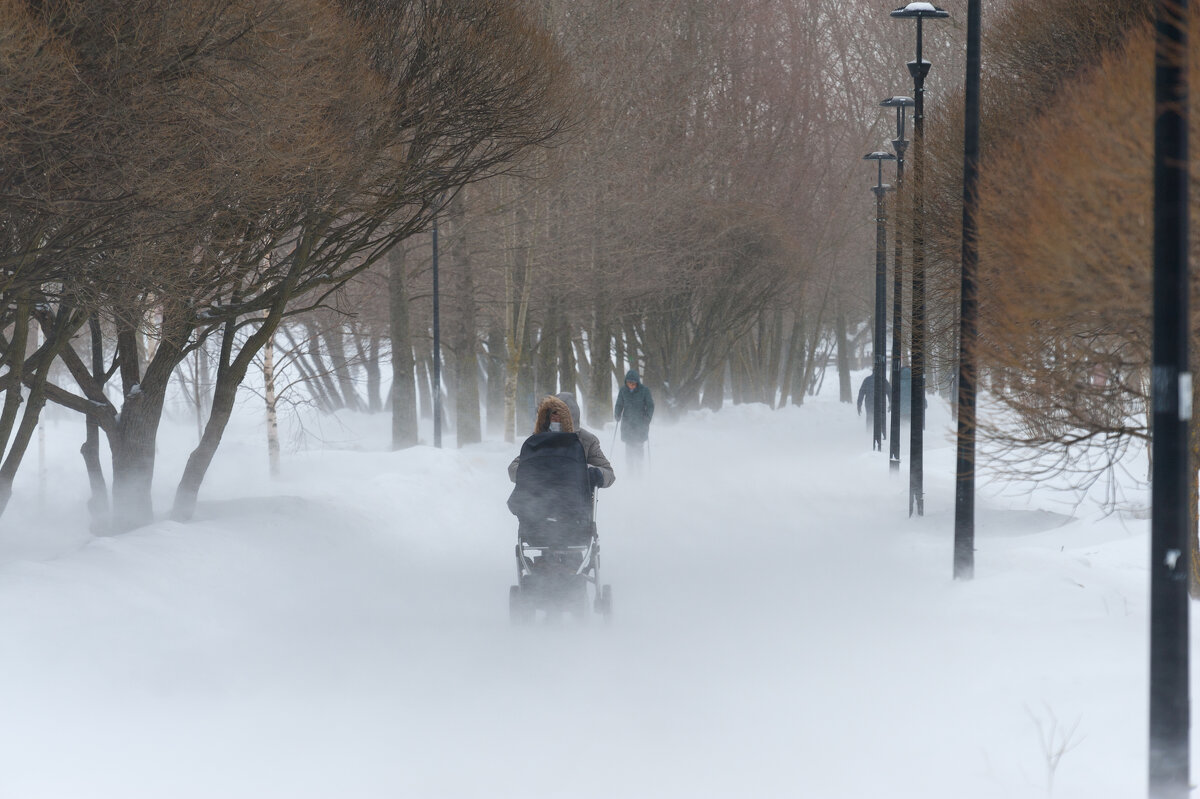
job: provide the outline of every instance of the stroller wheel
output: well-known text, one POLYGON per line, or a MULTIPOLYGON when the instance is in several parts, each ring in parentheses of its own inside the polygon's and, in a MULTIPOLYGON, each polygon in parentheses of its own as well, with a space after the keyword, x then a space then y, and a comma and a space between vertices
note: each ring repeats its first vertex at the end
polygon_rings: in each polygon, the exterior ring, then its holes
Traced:
POLYGON ((511 585, 509 593, 509 607, 510 623, 517 625, 521 625, 529 623, 532 619, 534 611, 527 597, 523 595, 521 587, 517 585, 511 585))

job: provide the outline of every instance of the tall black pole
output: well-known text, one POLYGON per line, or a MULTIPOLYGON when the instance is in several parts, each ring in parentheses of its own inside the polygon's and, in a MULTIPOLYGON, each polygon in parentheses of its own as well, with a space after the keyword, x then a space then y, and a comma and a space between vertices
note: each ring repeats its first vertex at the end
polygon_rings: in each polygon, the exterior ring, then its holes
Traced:
POLYGON ((891 13, 892 17, 914 17, 917 23, 916 60, 906 64, 914 81, 915 104, 914 111, 913 168, 913 234, 912 321, 910 458, 909 514, 923 515, 923 435, 925 415, 925 370, 926 296, 925 289, 923 188, 925 165, 923 142, 924 120, 924 81, 931 65, 923 59, 923 18, 947 18, 949 13, 926 2, 914 2, 891 13))
POLYGON ((910 412, 910 471, 909 514, 923 515, 923 454, 926 298, 925 288, 923 193, 924 171, 923 131, 924 127, 924 79, 930 66, 922 57, 922 18, 917 16, 916 61, 907 63, 914 80, 915 102, 914 125, 914 189, 913 212, 912 337, 910 412))
MULTIPOLYGON (((898 472, 900 467, 900 408, 902 345, 902 305, 903 283, 902 264, 903 252, 902 237, 899 233, 899 224, 897 224, 894 248, 892 330, 892 361, 890 391, 890 412, 889 471, 898 472)), ((896 217, 898 223, 900 219, 899 202, 903 177, 902 148, 898 153, 896 196, 897 200, 896 217)))
POLYGON ((442 447, 442 418, 441 395, 439 289, 438 276, 438 223, 436 213, 433 218, 432 239, 433 318, 433 402, 434 446, 438 448, 442 447))
POLYGON ((1149 761, 1149 794, 1152 799, 1183 799, 1189 795, 1189 747, 1188 598, 1190 503, 1189 433, 1192 397, 1188 358, 1189 315, 1188 214, 1187 0, 1158 0, 1157 5, 1155 74, 1154 234, 1154 300, 1152 398, 1152 479, 1149 761))
POLYGON ((889 471, 898 472, 900 465, 901 391, 903 278, 903 237, 899 232, 902 217, 899 201, 901 197, 904 178, 904 157, 908 142, 904 139, 906 110, 915 103, 910 97, 891 97, 880 104, 886 107, 895 107, 897 115, 897 137, 891 141, 897 159, 897 178, 895 195, 897 202, 893 216, 896 221, 896 234, 894 238, 892 333, 892 355, 890 395, 891 416, 890 420, 889 471))
POLYGON ((976 444, 976 376, 975 347, 977 336, 978 210, 981 43, 981 0, 968 0, 966 60, 960 317, 959 356, 957 411, 957 454, 953 572, 956 579, 972 579, 974 572, 975 464, 976 444))
POLYGON ((877 184, 874 188, 876 196, 876 249, 874 342, 873 373, 873 450, 882 451, 882 441, 884 422, 885 394, 884 390, 886 351, 886 221, 884 201, 887 188, 882 181, 882 158, 877 158, 878 173, 877 184))

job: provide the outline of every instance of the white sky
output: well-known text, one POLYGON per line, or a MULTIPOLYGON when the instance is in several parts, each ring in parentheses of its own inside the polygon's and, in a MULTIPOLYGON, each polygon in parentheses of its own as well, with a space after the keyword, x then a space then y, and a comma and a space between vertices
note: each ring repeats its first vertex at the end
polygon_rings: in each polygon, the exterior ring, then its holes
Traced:
MULTIPOLYGON (((1098 799, 1146 794, 1148 523, 1081 505, 1062 527, 1063 495, 1043 490, 1015 497, 981 485, 975 581, 952 581, 953 454, 946 406, 931 400, 926 455, 927 514, 907 518, 907 434, 903 470, 893 476, 854 409, 825 395, 798 409, 734 408, 653 426, 648 479, 630 480, 611 429, 597 431, 619 474, 598 505, 605 581, 614 585, 615 622, 512 629, 506 615, 516 521, 505 508, 513 446, 495 441, 464 449, 388 451, 388 417, 342 417, 343 428, 326 426, 328 444, 285 455, 283 478, 270 481, 257 410, 240 419, 221 449, 193 524, 164 521, 119 537, 94 539, 86 531, 79 422, 67 418, 47 423, 48 508, 38 516, 34 453, 0 529, 0 795, 6 799, 302 799, 398 797, 761 797, 974 799, 1047 796, 1098 799)), ((159 511, 164 512, 195 435, 194 424, 169 425, 160 443, 159 511)))

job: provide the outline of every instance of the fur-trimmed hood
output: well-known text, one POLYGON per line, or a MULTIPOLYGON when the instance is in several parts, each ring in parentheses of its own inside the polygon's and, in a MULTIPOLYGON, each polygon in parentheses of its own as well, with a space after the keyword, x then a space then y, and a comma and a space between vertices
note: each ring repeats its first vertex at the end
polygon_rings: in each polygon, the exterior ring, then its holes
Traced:
MULTIPOLYGON (((553 412, 557 411, 561 422, 561 431, 575 433, 585 450, 588 465, 599 470, 602 476, 600 487, 610 486, 616 479, 611 464, 603 452, 597 436, 579 427, 578 404, 571 392, 564 392, 556 396, 546 396, 539 405, 534 430, 535 434, 544 433, 550 430, 550 418, 553 412)), ((519 454, 510 464, 508 470, 510 479, 515 482, 520 459, 519 454)))
POLYGON ((582 429, 580 421, 580 409, 574 394, 571 392, 559 392, 556 396, 565 403, 570 412, 574 431, 578 432, 582 429))
POLYGON ((554 412, 558 412, 560 419, 562 432, 575 432, 575 428, 570 410, 562 400, 555 396, 546 396, 539 405, 534 430, 535 434, 550 431, 551 416, 554 412))

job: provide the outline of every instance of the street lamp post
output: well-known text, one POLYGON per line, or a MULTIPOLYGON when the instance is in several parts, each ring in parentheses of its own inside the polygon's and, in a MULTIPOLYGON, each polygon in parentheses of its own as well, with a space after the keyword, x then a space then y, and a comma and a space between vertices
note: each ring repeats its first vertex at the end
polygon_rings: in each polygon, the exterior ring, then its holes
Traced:
POLYGON ((1189 370, 1190 308, 1189 228, 1188 15, 1186 0, 1159 0, 1156 5, 1155 103, 1153 186, 1153 295, 1151 487, 1149 727, 1149 796, 1153 799, 1183 799, 1190 796, 1190 767, 1189 608, 1188 587, 1192 556, 1189 545, 1195 507, 1188 485, 1195 474, 1189 456, 1193 377, 1189 370))
MULTIPOLYGON (((890 471, 898 471, 900 466, 901 375, 902 347, 903 241, 898 231, 901 216, 898 203, 895 215, 897 226, 894 249, 893 285, 891 391, 890 402, 891 407, 890 428, 889 463, 890 471)), ((907 109, 916 103, 911 97, 895 96, 881 102, 881 107, 895 107, 897 117, 897 136, 891 142, 897 158, 896 198, 900 198, 904 177, 904 157, 908 143, 904 136, 907 109)))
POLYGON ((913 213, 912 340, 911 369, 912 373, 911 392, 909 513, 923 516, 923 434, 925 415, 925 354, 926 308, 924 254, 923 186, 924 170, 923 137, 924 119, 924 81, 932 64, 923 59, 923 20, 947 18, 950 14, 928 2, 912 2, 891 12, 893 18, 916 18, 916 59, 907 65, 914 82, 913 213))
POLYGON ((964 152, 960 305, 959 363, 957 393, 957 457, 953 572, 956 579, 972 579, 974 572, 976 408, 976 353, 978 305, 977 295, 978 248, 981 37, 981 0, 969 0, 966 72, 964 86, 964 152))
POLYGON ((896 156, 882 151, 877 151, 864 156, 864 160, 874 160, 877 164, 877 183, 873 190, 876 196, 876 253, 873 385, 873 449, 881 451, 884 422, 884 409, 885 403, 884 380, 886 353, 886 220, 884 201, 885 193, 891 188, 882 182, 882 163, 886 160, 896 160, 896 156))

